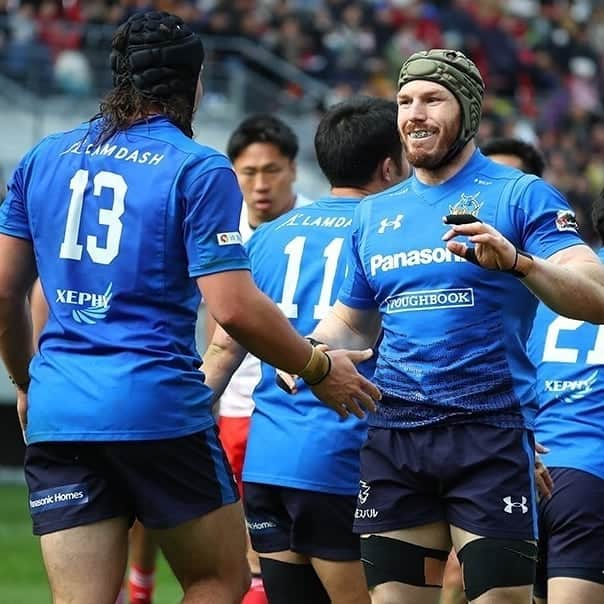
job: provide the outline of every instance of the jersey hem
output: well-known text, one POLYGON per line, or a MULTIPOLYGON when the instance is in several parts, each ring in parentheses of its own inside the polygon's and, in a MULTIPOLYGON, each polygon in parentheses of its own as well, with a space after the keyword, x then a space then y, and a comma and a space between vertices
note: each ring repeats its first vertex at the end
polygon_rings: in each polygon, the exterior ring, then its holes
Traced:
MULTIPOLYGON (((315 483, 310 481, 286 479, 282 476, 278 477, 249 474, 244 473, 242 478, 243 482, 255 483, 303 490, 339 495, 358 495, 358 488, 351 489, 344 489, 333 486, 320 483, 315 483)), ((355 483, 357 485, 358 479, 355 483)))
POLYGON ((39 432, 31 435, 27 435, 27 445, 42 442, 85 442, 90 441, 99 442, 164 440, 186 436, 206 430, 214 425, 214 420, 212 419, 195 425, 182 428, 178 430, 134 432, 93 432, 89 431, 79 432, 60 433, 48 432, 39 432))
POLYGON ((31 234, 11 229, 3 225, 0 225, 0 233, 9 236, 29 241, 33 241, 32 240, 31 234))

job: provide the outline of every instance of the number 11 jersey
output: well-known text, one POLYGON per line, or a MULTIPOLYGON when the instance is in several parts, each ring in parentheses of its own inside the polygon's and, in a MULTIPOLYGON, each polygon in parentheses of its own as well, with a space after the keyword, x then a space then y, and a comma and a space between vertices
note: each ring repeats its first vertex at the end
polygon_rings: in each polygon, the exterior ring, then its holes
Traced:
MULTIPOLYGON (((297 395, 288 395, 275 385, 275 369, 262 362, 262 375, 253 395, 255 409, 252 417, 243 473, 243 481, 345 495, 357 494, 359 477, 359 452, 366 435, 366 420, 351 416, 344 420, 315 397, 307 386, 300 381, 297 395)), ((253 276, 259 288, 276 302, 295 328, 303 335, 310 334, 318 322, 328 314, 335 300, 346 271, 345 241, 350 231, 354 210, 360 202, 359 198, 325 197, 312 204, 294 210, 258 228, 247 244, 253 276)), ((370 360, 359 368, 367 375, 372 375, 374 366, 370 360)))

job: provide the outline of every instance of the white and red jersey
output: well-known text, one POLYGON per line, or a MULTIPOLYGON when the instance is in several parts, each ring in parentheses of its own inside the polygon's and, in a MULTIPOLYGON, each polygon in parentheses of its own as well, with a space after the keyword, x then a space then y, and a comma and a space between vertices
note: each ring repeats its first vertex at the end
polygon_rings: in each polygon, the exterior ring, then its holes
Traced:
MULTIPOLYGON (((234 374, 220 399, 219 415, 226 417, 250 417, 254 409, 254 403, 252 397, 253 391, 260 379, 261 373, 259 360, 249 353, 234 374)), ((243 203, 240 218, 239 230, 244 243, 251 237, 254 231, 249 224, 247 204, 243 203)), ((297 193, 293 208, 301 207, 309 204, 313 201, 297 193)))

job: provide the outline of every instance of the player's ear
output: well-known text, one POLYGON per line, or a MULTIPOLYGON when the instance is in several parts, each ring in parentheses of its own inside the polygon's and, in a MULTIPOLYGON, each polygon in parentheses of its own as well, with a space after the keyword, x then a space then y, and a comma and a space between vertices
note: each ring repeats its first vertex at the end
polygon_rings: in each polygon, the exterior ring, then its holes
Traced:
POLYGON ((392 183, 394 178, 393 170, 395 169, 392 158, 387 157, 381 162, 380 166, 381 176, 382 180, 388 183, 392 183))

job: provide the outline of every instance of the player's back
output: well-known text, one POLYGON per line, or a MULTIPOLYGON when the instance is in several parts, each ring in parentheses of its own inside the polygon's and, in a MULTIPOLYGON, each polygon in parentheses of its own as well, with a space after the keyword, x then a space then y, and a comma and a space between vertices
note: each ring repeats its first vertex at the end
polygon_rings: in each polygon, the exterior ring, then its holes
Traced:
MULTIPOLYGON (((156 115, 98 144, 98 122, 45 139, 22 163, 22 186, 41 282, 49 307, 49 319, 40 340, 40 352, 32 363, 30 397, 31 440, 137 439, 171 437, 193 432, 212 424, 208 412, 209 389, 204 385, 194 338, 199 295, 195 280, 189 277, 196 259, 202 265, 212 251, 208 241, 193 240, 192 233, 201 213, 207 224, 208 238, 218 236, 212 227, 221 211, 214 211, 221 200, 207 200, 208 179, 235 180, 227 159, 216 151, 192 142, 166 119, 156 115)), ((231 229, 221 234, 228 238, 237 232, 238 215, 234 212, 231 229)))
MULTIPOLYGON (((551 449, 546 458, 547 465, 554 467, 570 467, 590 472, 604 479, 604 348, 604 326, 571 319, 557 315, 543 303, 539 305, 528 346, 528 352, 537 369, 537 389, 539 408, 535 424, 536 440, 551 449)), ((604 250, 598 254, 604 261, 604 250)))
MULTIPOLYGON (((314 397, 309 388, 302 384, 297 395, 288 395, 276 386, 274 369, 263 363, 261 380, 254 392, 255 411, 253 415, 243 475, 245 481, 265 483, 344 494, 356 493, 359 476, 359 450, 366 433, 365 421, 350 417, 344 421, 314 397), (265 455, 270 442, 270 459, 265 455)), ((260 288, 277 303, 296 329, 303 334, 311 333, 318 321, 326 316, 335 300, 346 270, 345 243, 359 198, 326 197, 304 208, 294 210, 258 229, 247 245, 254 278, 260 288)), ((372 368, 365 368, 366 373, 372 373, 372 368)))

